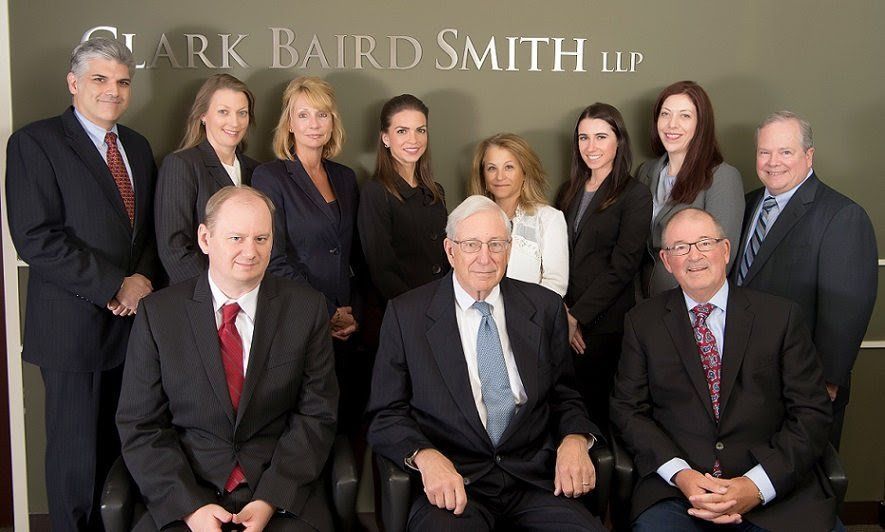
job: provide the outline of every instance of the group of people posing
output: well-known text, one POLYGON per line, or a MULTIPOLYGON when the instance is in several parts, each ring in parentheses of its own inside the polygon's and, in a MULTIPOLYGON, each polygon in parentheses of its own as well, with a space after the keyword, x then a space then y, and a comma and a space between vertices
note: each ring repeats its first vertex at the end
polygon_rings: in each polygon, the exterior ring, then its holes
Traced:
POLYGON ((724 161, 715 135, 713 106, 702 86, 687 80, 664 87, 652 108, 650 138, 655 157, 634 171, 630 137, 619 109, 603 102, 590 105, 575 119, 570 174, 549 204, 549 179, 535 150, 519 135, 499 132, 476 145, 465 200, 450 212, 431 167, 429 108, 408 93, 387 100, 380 112, 375 172, 360 188, 353 170, 334 161, 346 137, 332 85, 317 77, 298 77, 287 85, 272 142, 275 160, 262 164, 246 155, 246 137, 254 125, 256 99, 245 83, 228 74, 213 75, 198 89, 180 146, 156 169, 148 141, 116 122, 127 108, 134 61, 120 42, 96 37, 75 47, 67 80, 74 104, 62 115, 23 127, 9 139, 6 189, 10 231, 19 254, 30 266, 22 357, 41 367, 46 390, 47 481, 53 530, 99 529, 98 494, 111 463, 121 451, 149 509, 136 528, 325 530, 333 526, 320 480, 336 431, 372 448, 415 474, 410 530, 602 530, 602 524, 578 499, 596 483, 588 448, 604 444, 609 426, 626 444, 640 472, 631 513, 636 529, 659 530, 680 526, 831 530, 836 509, 814 468, 829 438, 837 447, 852 369, 876 296, 876 241, 864 209, 821 182, 814 172, 811 127, 793 112, 778 112, 765 119, 756 131, 756 170, 763 187, 745 197, 740 173, 724 161))

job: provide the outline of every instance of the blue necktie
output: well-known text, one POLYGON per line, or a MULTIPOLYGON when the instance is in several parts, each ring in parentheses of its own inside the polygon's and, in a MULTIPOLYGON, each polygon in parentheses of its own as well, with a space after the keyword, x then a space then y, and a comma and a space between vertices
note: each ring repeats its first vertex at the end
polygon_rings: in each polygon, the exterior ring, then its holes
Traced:
POLYGON ((482 315, 477 338, 477 360, 483 401, 487 410, 487 431, 493 444, 497 446, 516 408, 512 391, 510 387, 508 375, 498 331, 488 303, 481 301, 477 301, 473 305, 482 315))
POLYGON ((745 277, 748 272, 766 234, 768 229, 768 221, 770 214, 773 209, 777 209, 777 202, 774 197, 769 196, 764 199, 761 211, 759 215, 753 235, 748 244, 741 262, 737 281, 738 285, 742 285, 745 277))

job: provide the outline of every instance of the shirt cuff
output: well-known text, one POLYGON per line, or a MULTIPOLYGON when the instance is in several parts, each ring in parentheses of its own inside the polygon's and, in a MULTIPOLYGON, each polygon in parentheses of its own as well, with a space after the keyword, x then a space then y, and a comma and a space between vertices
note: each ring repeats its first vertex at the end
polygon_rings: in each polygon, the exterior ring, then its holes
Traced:
POLYGON ((762 505, 767 504, 776 497, 776 491, 770 479, 761 464, 758 464, 743 475, 751 480, 755 484, 762 495, 763 500, 762 505))
POLYGON ((672 482, 672 478, 679 472, 685 469, 692 469, 687 462, 681 458, 675 457, 666 462, 656 470, 659 476, 670 485, 676 487, 676 485, 672 482))

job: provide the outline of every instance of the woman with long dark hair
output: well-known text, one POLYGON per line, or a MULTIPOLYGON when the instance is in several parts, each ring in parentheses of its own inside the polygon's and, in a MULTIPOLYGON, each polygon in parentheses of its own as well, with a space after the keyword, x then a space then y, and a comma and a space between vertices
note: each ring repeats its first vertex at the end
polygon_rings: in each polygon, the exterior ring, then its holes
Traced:
POLYGON ((653 215, 647 256, 642 268, 642 289, 644 297, 648 297, 677 286, 676 280, 659 262, 662 228, 675 213, 688 207, 694 207, 708 211, 720 222, 732 244, 729 264, 733 265, 739 242, 745 201, 741 176, 737 169, 725 163, 716 138, 713 108, 707 93, 694 81, 681 81, 664 88, 653 107, 651 134, 652 151, 659 158, 643 163, 637 173, 637 179, 649 187, 653 198, 653 215))
POLYGON ((584 110, 577 119, 573 137, 572 160, 569 180, 561 189, 556 203, 566 216, 570 247, 569 284, 565 299, 568 310, 570 342, 575 352, 575 367, 579 389, 595 422, 604 424, 608 419, 608 396, 619 356, 625 313, 634 305, 634 280, 639 270, 649 232, 651 213, 651 196, 647 188, 630 176, 632 161, 629 136, 620 112, 609 104, 595 103, 584 110))
POLYGON ((363 185, 358 218, 359 231, 365 257, 375 286, 385 300, 447 274, 450 267, 443 249, 447 214, 442 187, 433 180, 430 161, 428 118, 429 110, 421 100, 409 93, 394 97, 384 104, 381 113, 375 174, 363 185))

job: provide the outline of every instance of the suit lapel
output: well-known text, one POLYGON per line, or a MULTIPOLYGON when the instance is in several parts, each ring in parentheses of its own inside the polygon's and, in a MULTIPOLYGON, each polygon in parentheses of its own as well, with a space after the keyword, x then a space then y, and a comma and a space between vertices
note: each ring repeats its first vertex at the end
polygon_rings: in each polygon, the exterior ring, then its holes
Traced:
POLYGON ((689 318, 682 291, 678 288, 671 290, 668 294, 668 300, 666 306, 668 312, 664 315, 663 319, 672 341, 699 398, 711 420, 715 420, 707 382, 689 318))
POLYGON ((232 425, 235 421, 233 407, 227 385, 227 381, 222 363, 213 307, 211 291, 209 287, 207 274, 203 274, 196 282, 193 298, 186 302, 187 312, 196 344, 209 381, 218 401, 218 405, 224 405, 225 412, 232 425))
POLYGON ((74 114, 72 106, 62 116, 62 121, 68 143, 72 149, 88 168, 91 176, 97 183, 109 202, 114 206, 117 213, 116 219, 131 231, 131 225, 122 198, 107 164, 74 114))
POLYGON ((737 286, 730 286, 726 314, 726 326, 724 336, 724 348, 722 352, 720 404, 720 419, 728 413, 727 404, 745 355, 752 328, 754 316, 749 309, 749 303, 737 286))
MULTIPOLYGON (((596 212, 604 197, 607 196, 612 181, 606 178, 602 185, 598 188, 582 216, 580 220, 576 221, 578 230, 574 235, 574 240, 577 241, 580 237, 584 230, 590 227, 590 220, 596 212)), ((576 197, 576 203, 579 204, 581 200, 581 196, 576 197)), ((582 187, 581 194, 585 193, 582 187)))
POLYGON ((250 400, 263 373, 269 354, 275 330, 279 325, 280 301, 277 297, 278 292, 277 281, 273 277, 265 276, 259 289, 252 343, 250 350, 247 370, 243 389, 237 414, 236 423, 239 425, 249 405, 250 400))
POLYGON ((300 161, 296 159, 295 161, 284 161, 290 176, 293 180, 302 190, 307 197, 314 203, 317 208, 329 221, 332 226, 335 221, 323 197, 318 190, 300 161))
POLYGON ((783 212, 779 215, 765 237, 742 284, 748 285, 755 275, 763 266, 781 242, 808 210, 813 202, 817 191, 819 182, 813 173, 796 191, 794 195, 789 201, 783 212))
POLYGON ((500 283, 506 318, 506 328, 517 367, 518 373, 525 389, 527 399, 526 403, 519 408, 501 438, 501 444, 521 425, 521 418, 533 409, 533 404, 538 400, 538 358, 541 351, 541 327, 534 321, 535 307, 506 277, 500 283))
MULTIPOLYGON (((208 141, 204 139, 198 146, 204 166, 208 169, 210 175, 219 187, 231 186, 235 185, 230 176, 224 168, 214 149, 208 141)), ((243 166, 241 161, 241 174, 246 174, 243 170, 243 166)))
POLYGON ((427 330, 425 334, 440 373, 453 398, 464 418, 479 437, 491 445, 491 441, 482 423, 475 405, 465 357, 460 339, 460 335, 455 314, 455 304, 452 272, 441 280, 427 311, 429 321, 427 330))

